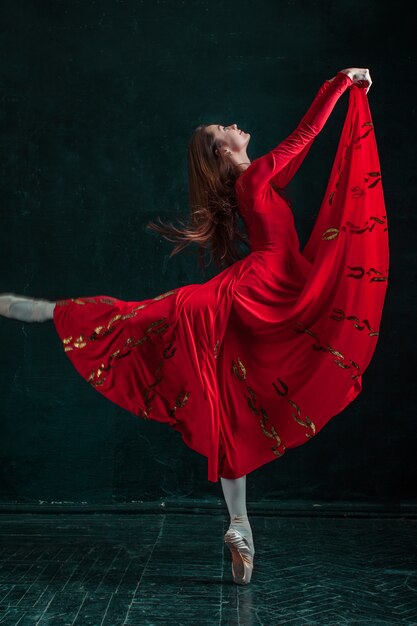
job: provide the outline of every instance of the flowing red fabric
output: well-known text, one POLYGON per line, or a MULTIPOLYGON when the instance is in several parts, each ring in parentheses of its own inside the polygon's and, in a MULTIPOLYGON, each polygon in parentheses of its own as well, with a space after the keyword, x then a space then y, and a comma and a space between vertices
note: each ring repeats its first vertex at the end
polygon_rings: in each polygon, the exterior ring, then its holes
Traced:
POLYGON ((251 250, 248 255, 203 284, 188 284, 143 301, 125 301, 104 295, 61 299, 54 310, 54 324, 68 357, 82 377, 107 398, 140 418, 161 421, 180 432, 185 444, 208 459, 208 480, 216 482, 220 477, 237 478, 283 455, 287 449, 301 445, 315 436, 332 417, 340 413, 361 392, 363 375, 375 350, 387 285, 389 258, 387 220, 375 134, 365 89, 357 86, 341 71, 332 81, 325 81, 296 129, 274 149, 252 162, 235 183, 239 209, 246 226, 251 250), (349 106, 325 194, 308 242, 301 252, 291 208, 279 193, 293 177, 343 92, 349 88, 349 106))

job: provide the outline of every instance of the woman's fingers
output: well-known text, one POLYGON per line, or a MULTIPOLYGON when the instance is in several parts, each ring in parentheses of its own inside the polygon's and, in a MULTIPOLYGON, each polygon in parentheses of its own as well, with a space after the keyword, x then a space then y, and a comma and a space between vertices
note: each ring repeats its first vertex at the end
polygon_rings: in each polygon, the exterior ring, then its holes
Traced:
POLYGON ((370 90, 372 83, 371 75, 370 74, 368 69, 366 69, 365 72, 365 77, 364 82, 368 85, 365 93, 368 93, 369 89, 370 90))

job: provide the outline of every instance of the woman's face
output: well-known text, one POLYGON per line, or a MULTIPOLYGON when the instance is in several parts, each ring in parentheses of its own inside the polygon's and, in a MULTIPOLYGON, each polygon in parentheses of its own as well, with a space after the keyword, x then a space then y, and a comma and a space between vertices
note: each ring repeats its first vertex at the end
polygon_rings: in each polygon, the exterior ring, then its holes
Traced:
POLYGON ((206 127, 207 131, 211 133, 219 142, 222 147, 226 147, 233 152, 239 152, 247 146, 250 140, 250 134, 239 129, 236 124, 233 124, 228 126, 224 126, 220 124, 213 124, 206 127))

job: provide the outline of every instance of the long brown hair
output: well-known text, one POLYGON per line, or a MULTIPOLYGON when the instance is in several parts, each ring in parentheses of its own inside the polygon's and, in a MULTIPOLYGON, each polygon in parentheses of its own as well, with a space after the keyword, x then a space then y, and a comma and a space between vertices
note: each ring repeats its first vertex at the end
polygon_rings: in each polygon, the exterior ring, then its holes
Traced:
POLYGON ((206 130, 207 125, 200 125, 195 130, 188 145, 187 155, 188 173, 188 195, 191 213, 187 224, 180 220, 182 229, 170 223, 164 225, 158 216, 159 224, 149 221, 146 227, 160 234, 168 240, 176 243, 169 258, 194 242, 198 244, 199 268, 203 271, 213 260, 218 267, 229 266, 244 256, 239 253, 238 242, 248 243, 247 234, 240 231, 238 207, 235 191, 235 182, 241 172, 234 163, 222 156, 220 149, 221 145, 211 133, 206 130), (207 249, 209 253, 209 262, 205 265, 204 256, 207 249), (219 154, 215 154, 218 148, 219 154))

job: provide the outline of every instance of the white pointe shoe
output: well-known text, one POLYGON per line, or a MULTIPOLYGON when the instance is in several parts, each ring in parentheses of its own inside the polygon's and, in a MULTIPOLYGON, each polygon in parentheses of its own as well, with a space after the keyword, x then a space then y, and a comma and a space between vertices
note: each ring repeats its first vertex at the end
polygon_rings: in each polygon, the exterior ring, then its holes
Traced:
POLYGON ((10 318, 11 316, 10 311, 10 307, 13 302, 15 299, 15 294, 9 293, 0 293, 0 315, 10 318))
POLYGON ((252 574, 255 550, 253 546, 239 531, 234 528, 229 528, 229 529, 224 536, 224 542, 231 552, 232 562, 232 571, 233 579, 235 583, 244 585, 249 583, 252 574))

